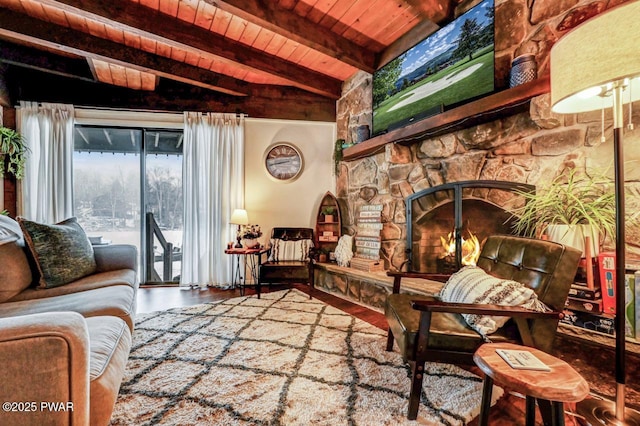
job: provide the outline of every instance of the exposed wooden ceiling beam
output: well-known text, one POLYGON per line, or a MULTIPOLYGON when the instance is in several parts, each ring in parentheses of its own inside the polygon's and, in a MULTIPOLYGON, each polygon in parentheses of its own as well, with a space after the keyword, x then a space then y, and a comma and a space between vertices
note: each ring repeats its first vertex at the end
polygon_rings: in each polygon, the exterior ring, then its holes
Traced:
MULTIPOLYGON (((5 9, 0 9, 0 36, 5 36, 46 47, 119 64, 125 66, 152 73, 167 78, 233 95, 244 96, 249 93, 249 83, 196 67, 171 59, 148 53, 138 49, 86 34, 82 32, 42 21, 5 9)), ((64 61, 60 59, 54 59, 55 55, 47 55, 41 52, 37 55, 43 57, 43 61, 38 61, 35 55, 33 60, 24 60, 21 65, 28 65, 32 62, 39 62, 38 66, 47 71, 47 63, 51 58, 51 65, 64 61)), ((61 75, 73 75, 71 71, 59 65, 61 75)), ((83 74, 74 74, 77 79, 83 74)), ((16 63, 21 61, 16 57, 16 63)))
POLYGON ((47 52, 13 43, 0 40, 0 62, 12 65, 16 65, 63 76, 71 77, 88 81, 95 81, 90 72, 84 59, 79 59, 67 57, 63 57, 47 52))
POLYGON ((287 87, 265 86, 264 90, 256 89, 257 94, 250 97, 238 97, 221 94, 211 91, 189 86, 169 80, 162 80, 155 92, 146 92, 126 89, 96 82, 92 83, 70 79, 26 69, 16 75, 12 83, 20 89, 21 99, 43 102, 60 102, 73 104, 79 107, 101 107, 127 109, 138 109, 181 112, 186 111, 211 111, 235 113, 245 113, 252 117, 279 119, 320 121, 334 122, 336 118, 336 104, 334 100, 299 89, 287 87))
MULTIPOLYGON (((65 51, 92 57, 103 58, 111 51, 115 57, 111 61, 135 68, 149 70, 166 69, 167 73, 159 72, 172 80, 209 89, 213 87, 202 82, 218 79, 222 82, 231 83, 235 88, 242 89, 249 95, 279 99, 286 88, 281 86, 258 84, 251 84, 194 67, 178 62, 146 53, 111 42, 61 27, 51 28, 52 24, 42 23, 36 26, 31 17, 24 20, 17 20, 17 17, 5 16, 6 11, 0 10, 0 37, 11 30, 9 22, 13 22, 16 27, 32 28, 41 28, 43 34, 51 34, 50 40, 44 41, 30 35, 11 33, 12 39, 22 35, 24 40, 34 43, 40 42, 43 46, 54 48, 60 44, 67 44, 65 51), (183 77, 176 77, 176 73, 184 69, 194 71, 193 75, 186 72, 179 74, 183 77), (199 77, 202 81, 194 80, 199 77)), ((9 64, 71 78, 92 82, 99 80, 91 78, 84 60, 59 56, 33 48, 29 48, 0 40, 0 64, 6 60, 9 64)), ((296 93, 314 96, 300 89, 288 88, 288 93, 296 93)), ((39 32, 35 36, 43 36, 39 32)))
POLYGON ((295 41, 362 70, 373 73, 375 64, 375 53, 368 50, 337 34, 306 19, 295 13, 278 7, 276 1, 242 0, 203 0, 207 3, 282 36, 295 41))
POLYGON ((174 18, 128 0, 40 0, 40 2, 117 28, 187 50, 196 49, 217 57, 224 61, 231 61, 236 65, 249 70, 268 73, 287 80, 294 86, 335 99, 339 98, 341 90, 341 82, 324 74, 294 64, 275 56, 174 18))

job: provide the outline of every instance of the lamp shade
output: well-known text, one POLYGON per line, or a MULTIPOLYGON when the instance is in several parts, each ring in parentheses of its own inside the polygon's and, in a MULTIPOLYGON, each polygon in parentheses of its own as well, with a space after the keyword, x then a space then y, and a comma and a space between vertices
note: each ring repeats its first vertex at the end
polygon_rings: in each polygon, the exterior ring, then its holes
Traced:
POLYGON ((585 22, 569 32, 553 46, 550 54, 552 111, 558 113, 576 113, 602 109, 613 105, 613 96, 599 96, 604 92, 601 88, 609 83, 624 79, 630 79, 630 86, 625 89, 622 95, 622 103, 640 100, 640 56, 636 53, 640 42, 640 1, 632 1, 606 11, 585 22))
POLYGON ((232 214, 230 221, 231 224, 243 225, 247 225, 249 224, 248 215, 245 209, 235 209, 232 214))

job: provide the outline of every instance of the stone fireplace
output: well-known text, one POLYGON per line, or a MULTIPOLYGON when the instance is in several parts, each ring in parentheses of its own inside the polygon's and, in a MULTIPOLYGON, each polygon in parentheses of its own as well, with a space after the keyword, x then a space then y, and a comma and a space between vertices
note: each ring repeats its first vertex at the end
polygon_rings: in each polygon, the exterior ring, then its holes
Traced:
MULTIPOLYGON (((444 185, 473 181, 507 181, 542 188, 565 168, 575 168, 588 172, 613 174, 612 119, 610 112, 605 112, 604 127, 601 112, 561 115, 551 112, 549 93, 535 96, 515 110, 485 117, 479 116, 459 127, 407 137, 400 141, 391 141, 377 150, 341 161, 336 178, 336 195, 341 205, 343 233, 357 233, 356 214, 364 204, 382 204, 382 248, 380 254, 386 269, 401 269, 410 261, 414 270, 433 268, 433 261, 417 260, 423 231, 427 231, 423 250, 440 246, 440 238, 456 228, 452 190, 434 194, 419 203, 420 224, 414 226, 409 218, 407 201, 423 191, 444 185)), ((555 1, 551 0, 496 0, 495 84, 499 90, 507 88, 511 61, 522 54, 531 53, 536 57, 539 78, 547 78, 550 48, 564 33, 590 17, 627 0, 598 1, 588 0, 555 1)), ((337 104, 337 137, 355 143, 358 127, 372 124, 372 74, 359 72, 343 84, 343 93, 337 104)), ((487 233, 503 233, 511 230, 498 226, 510 210, 497 199, 506 194, 503 189, 466 188, 461 192, 474 194, 463 202, 461 220, 457 225, 465 236, 466 228, 477 233, 480 244, 487 233)), ((627 212, 640 212, 640 167, 633 167, 640 159, 640 102, 634 104, 631 119, 636 128, 625 130, 624 145, 626 168, 627 212)), ((640 259, 640 226, 637 221, 627 225, 627 247, 629 258, 640 259)), ((612 249, 613 243, 605 240, 604 250, 612 249)))
MULTIPOLYGON (((542 188, 565 168, 576 168, 587 172, 608 172, 612 171, 611 116, 605 118, 605 142, 601 142, 602 130, 600 113, 587 113, 570 116, 558 116, 550 111, 548 93, 530 99, 529 110, 440 135, 423 137, 409 143, 388 143, 376 153, 341 162, 336 184, 336 194, 341 205, 343 232, 353 235, 357 232, 356 216, 362 205, 382 204, 381 256, 387 270, 406 269, 406 260, 411 260, 413 269, 421 270, 415 258, 408 258, 407 253, 414 255, 422 233, 409 228, 410 221, 407 216, 407 199, 422 191, 439 186, 469 181, 500 181, 515 182, 542 188)), ((625 159, 629 163, 626 175, 627 213, 640 211, 640 168, 629 165, 640 160, 640 125, 632 130, 625 130, 625 159)), ((491 189, 489 199, 478 196, 476 202, 465 202, 465 215, 460 226, 469 226, 474 232, 486 225, 477 222, 484 220, 482 213, 496 206, 508 211, 494 199, 502 197, 503 191, 491 189), (466 217, 473 218, 467 224, 466 217)), ((442 228, 439 233, 445 235, 455 228, 451 190, 449 194, 434 194, 428 202, 432 205, 442 228)), ((630 222, 627 227, 627 247, 629 259, 640 259, 640 226, 630 222)), ((640 123, 640 103, 633 108, 633 123, 640 123)), ((606 239, 603 250, 611 250, 614 246, 606 239)), ((464 190, 479 193, 486 190, 477 188, 464 190)), ((427 209, 421 205, 426 221, 427 209)), ((496 229, 492 232, 504 233, 505 229, 496 229)))
POLYGON ((474 264, 485 240, 490 235, 512 233, 513 211, 523 205, 522 192, 530 192, 536 189, 532 186, 516 182, 477 180, 457 182, 434 186, 413 194, 406 198, 405 203, 407 211, 407 264, 405 269, 409 271, 439 274, 450 274, 464 265, 474 264))

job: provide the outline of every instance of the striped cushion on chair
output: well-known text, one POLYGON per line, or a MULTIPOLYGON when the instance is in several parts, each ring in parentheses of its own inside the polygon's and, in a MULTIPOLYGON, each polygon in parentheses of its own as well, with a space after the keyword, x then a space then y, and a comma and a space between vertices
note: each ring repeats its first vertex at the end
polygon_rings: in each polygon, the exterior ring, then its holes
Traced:
POLYGON ((271 249, 268 261, 272 262, 285 261, 309 261, 309 252, 313 245, 313 241, 310 239, 292 240, 271 239, 271 249))
MULTIPOLYGON (((511 280, 493 277, 477 266, 467 266, 450 276, 438 295, 442 301, 454 303, 485 304, 508 306, 518 306, 543 312, 549 309, 537 298, 534 291, 521 283, 511 280)), ((469 326, 484 336, 493 333, 506 324, 509 317, 469 314, 462 314, 469 326)))

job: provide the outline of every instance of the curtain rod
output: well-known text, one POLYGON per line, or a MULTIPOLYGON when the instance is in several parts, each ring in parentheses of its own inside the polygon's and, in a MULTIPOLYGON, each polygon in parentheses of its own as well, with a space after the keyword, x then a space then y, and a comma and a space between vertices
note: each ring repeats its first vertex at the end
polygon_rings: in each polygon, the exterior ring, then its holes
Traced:
MULTIPOLYGON (((141 109, 119 108, 102 107, 80 106, 72 104, 66 104, 62 102, 47 102, 25 101, 35 103, 39 106, 46 104, 60 104, 73 106, 75 110, 92 111, 105 111, 120 112, 124 113, 128 112, 135 113, 166 114, 183 115, 185 111, 177 111, 157 110, 141 109)), ((249 114, 241 112, 240 113, 236 112, 236 116, 244 115, 245 119, 251 116, 249 114)), ((194 111, 192 112, 209 113, 220 113, 213 111, 208 111, 204 112, 200 111, 194 111)), ((14 106, 15 109, 21 109, 20 104, 14 106)), ((233 113, 225 113, 228 114, 235 114, 233 113)))

